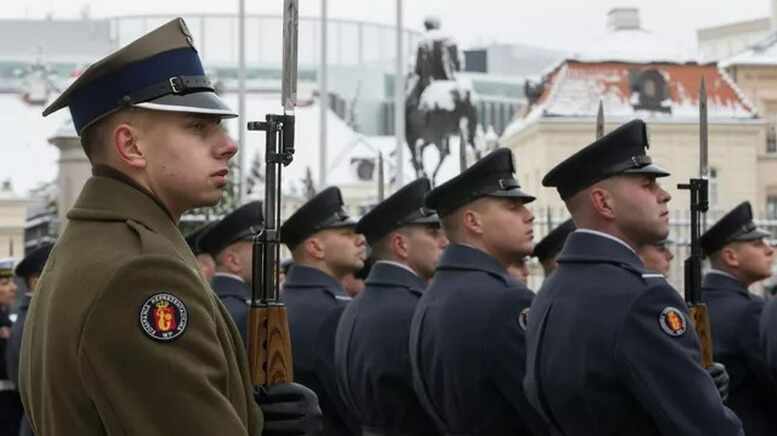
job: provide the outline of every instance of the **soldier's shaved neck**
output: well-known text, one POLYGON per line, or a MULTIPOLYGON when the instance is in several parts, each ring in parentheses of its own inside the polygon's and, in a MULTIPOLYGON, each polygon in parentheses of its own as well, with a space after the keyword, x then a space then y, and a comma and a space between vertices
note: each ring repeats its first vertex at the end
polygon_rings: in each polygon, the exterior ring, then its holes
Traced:
POLYGON ((617 237, 622 238, 621 232, 617 227, 614 216, 610 209, 610 204, 613 193, 617 190, 620 177, 613 177, 601 181, 577 193, 566 200, 566 206, 578 228, 600 231, 617 237))

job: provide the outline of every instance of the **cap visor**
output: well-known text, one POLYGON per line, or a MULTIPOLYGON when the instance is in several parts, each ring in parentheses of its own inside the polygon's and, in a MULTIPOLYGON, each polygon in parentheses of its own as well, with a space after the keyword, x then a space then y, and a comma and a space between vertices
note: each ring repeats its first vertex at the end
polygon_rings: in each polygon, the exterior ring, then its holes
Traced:
POLYGON ((357 222, 353 220, 349 217, 344 220, 333 223, 325 226, 320 229, 326 229, 342 228, 351 227, 355 227, 357 223, 357 222))
POLYGON ((182 95, 169 94, 151 101, 135 104, 135 107, 152 110, 203 114, 220 116, 224 118, 233 118, 238 116, 223 101, 218 95, 209 91, 204 92, 198 92, 182 95))
POLYGON ((517 198, 523 200, 523 203, 526 204, 531 202, 535 200, 535 197, 524 192, 518 188, 507 190, 498 190, 488 194, 488 196, 494 197, 505 198, 517 198))
POLYGON ((439 217, 436 213, 431 215, 423 217, 420 217, 409 222, 406 224, 439 224, 440 222, 439 217))
POLYGON ((635 168, 623 171, 623 174, 646 174, 655 175, 655 177, 665 177, 671 175, 668 171, 654 164, 650 164, 639 168, 635 168))
POLYGON ((760 239, 765 238, 771 238, 771 233, 767 231, 762 229, 756 228, 756 229, 738 236, 733 240, 738 241, 748 241, 760 239))

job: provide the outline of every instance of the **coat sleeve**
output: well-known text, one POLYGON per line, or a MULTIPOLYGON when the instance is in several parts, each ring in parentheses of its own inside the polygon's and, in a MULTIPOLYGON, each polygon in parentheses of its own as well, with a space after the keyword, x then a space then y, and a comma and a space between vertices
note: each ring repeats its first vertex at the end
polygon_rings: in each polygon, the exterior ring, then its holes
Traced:
POLYGON ((724 406, 712 379, 700 363, 699 343, 683 301, 676 292, 664 282, 649 289, 635 299, 625 316, 623 324, 616 340, 616 357, 622 378, 636 399, 652 417, 661 434, 681 434, 687 436, 735 436, 744 434, 739 420, 731 410, 724 406), (667 309, 675 314, 680 313, 683 317, 671 319, 661 318, 667 309))
POLYGON ((519 317, 522 312, 530 307, 533 297, 533 293, 527 289, 522 287, 505 289, 504 297, 492 309, 491 320, 487 334, 483 341, 487 350, 485 355, 491 360, 490 373, 496 387, 518 415, 526 426, 531 429, 533 435, 538 436, 549 434, 545 423, 529 402, 524 391, 523 380, 526 373, 526 330, 520 325, 519 317))
POLYGON ((777 335, 773 332, 777 331, 777 299, 772 299, 764 306, 760 321, 760 340, 761 348, 765 355, 765 363, 771 378, 772 383, 777 383, 777 335))
POLYGON ((90 394, 108 435, 181 436, 211 435, 215 433, 230 435, 253 435, 243 418, 251 412, 236 410, 229 396, 246 395, 246 392, 228 392, 228 365, 224 342, 229 340, 227 333, 218 331, 216 300, 197 278, 194 272, 177 260, 164 256, 141 256, 119 268, 107 287, 92 304, 84 324, 78 350, 82 382, 90 394), (182 305, 172 309, 178 311, 178 326, 186 317, 186 324, 179 336, 167 341, 158 340, 149 335, 141 322, 141 313, 151 297, 161 293, 175 296, 182 305))
POLYGON ((740 330, 737 336, 740 340, 740 351, 744 357, 747 365, 756 380, 761 383, 763 389, 777 394, 777 387, 771 377, 767 363, 765 350, 763 348, 760 340, 759 325, 764 310, 765 304, 762 299, 755 299, 750 301, 737 324, 740 330))

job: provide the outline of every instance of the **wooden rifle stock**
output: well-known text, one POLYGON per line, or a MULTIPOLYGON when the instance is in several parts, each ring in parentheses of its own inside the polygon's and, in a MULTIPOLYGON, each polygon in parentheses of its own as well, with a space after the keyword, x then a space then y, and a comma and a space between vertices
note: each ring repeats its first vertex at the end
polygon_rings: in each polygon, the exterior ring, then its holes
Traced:
POLYGON ((708 309, 705 303, 698 303, 689 305, 689 312, 700 343, 701 361, 703 367, 708 368, 712 366, 713 362, 713 351, 711 331, 708 309))
POLYGON ((249 355, 249 367, 251 371, 251 377, 255 385, 265 385, 289 383, 293 383, 293 368, 291 346, 286 308, 280 304, 268 304, 250 309, 248 321, 248 331, 258 332, 256 335, 249 335, 248 351, 249 355))

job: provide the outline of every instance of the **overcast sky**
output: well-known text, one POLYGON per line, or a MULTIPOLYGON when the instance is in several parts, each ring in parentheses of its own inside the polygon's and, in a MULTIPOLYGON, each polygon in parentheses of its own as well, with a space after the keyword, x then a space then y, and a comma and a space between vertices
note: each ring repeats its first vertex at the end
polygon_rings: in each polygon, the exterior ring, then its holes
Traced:
MULTIPOLYGON (((440 17, 446 30, 453 34, 465 45, 489 42, 518 42, 560 49, 580 49, 581 36, 601 33, 604 29, 606 12, 616 6, 635 6, 640 8, 643 27, 660 33, 686 48, 696 47, 695 32, 698 28, 766 16, 770 14, 770 3, 777 0, 543 0, 536 1, 521 0, 404 0, 406 25, 420 29, 423 17, 431 13, 440 17)), ((89 5, 92 15, 97 17, 151 13, 184 13, 232 12, 238 9, 238 0, 219 1, 207 0, 102 0, 98 1, 70 0, 19 0, 5 1, 0 11, 0 18, 21 17, 40 18, 50 13, 59 18, 75 18, 84 6, 89 5)), ((395 22, 396 0, 327 0, 330 17, 348 18, 387 23, 395 22)), ((280 13, 282 0, 245 0, 248 13, 280 13)), ((302 0, 300 8, 303 15, 320 15, 321 0, 302 0)))

